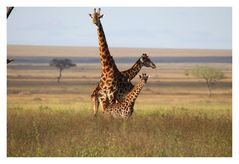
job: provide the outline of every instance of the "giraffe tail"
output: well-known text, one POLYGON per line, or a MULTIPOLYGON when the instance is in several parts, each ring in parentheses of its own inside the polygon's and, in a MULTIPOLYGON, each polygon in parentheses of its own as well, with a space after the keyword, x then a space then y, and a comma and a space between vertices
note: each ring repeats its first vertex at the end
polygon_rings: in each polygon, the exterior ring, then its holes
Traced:
POLYGON ((99 106, 99 101, 97 96, 95 95, 92 96, 91 94, 91 98, 93 102, 93 106, 94 114, 95 117, 98 112, 99 106))

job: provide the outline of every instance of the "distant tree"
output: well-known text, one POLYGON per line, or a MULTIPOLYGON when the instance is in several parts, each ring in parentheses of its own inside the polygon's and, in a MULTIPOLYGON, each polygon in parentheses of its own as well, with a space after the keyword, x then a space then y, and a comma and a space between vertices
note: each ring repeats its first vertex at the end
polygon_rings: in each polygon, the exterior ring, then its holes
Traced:
POLYGON ((58 85, 60 82, 60 80, 62 76, 62 71, 65 69, 76 66, 76 64, 73 64, 71 60, 69 59, 59 59, 55 58, 50 61, 50 66, 53 66, 59 69, 59 76, 57 78, 58 85))
POLYGON ((7 59, 7 64, 15 60, 13 59, 7 59))
POLYGON ((204 79, 206 82, 208 90, 208 96, 211 96, 212 95, 211 91, 212 93, 212 86, 216 84, 217 81, 224 78, 224 73, 221 71, 215 68, 213 68, 206 66, 197 66, 192 69, 192 74, 197 77, 200 78, 204 79))

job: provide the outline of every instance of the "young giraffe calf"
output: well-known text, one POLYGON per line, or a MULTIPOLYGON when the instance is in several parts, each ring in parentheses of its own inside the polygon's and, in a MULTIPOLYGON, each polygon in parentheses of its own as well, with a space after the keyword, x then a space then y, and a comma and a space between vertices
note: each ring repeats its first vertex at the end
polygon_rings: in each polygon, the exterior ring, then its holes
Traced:
POLYGON ((132 89, 121 101, 113 104, 110 104, 106 109, 104 113, 106 116, 110 117, 110 116, 114 118, 119 118, 128 119, 132 114, 134 110, 134 106, 136 99, 138 96, 143 87, 146 83, 148 78, 149 77, 145 75, 147 74, 142 74, 142 76, 140 75, 139 74, 140 80, 132 89))

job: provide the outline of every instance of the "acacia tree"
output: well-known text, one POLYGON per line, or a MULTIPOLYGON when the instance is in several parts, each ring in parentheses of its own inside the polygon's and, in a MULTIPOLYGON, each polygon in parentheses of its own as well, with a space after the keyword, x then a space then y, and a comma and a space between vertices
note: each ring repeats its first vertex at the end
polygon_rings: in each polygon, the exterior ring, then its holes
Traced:
POLYGON ((222 71, 215 68, 213 68, 206 66, 197 66, 192 69, 192 74, 197 77, 200 78, 204 79, 206 82, 208 90, 208 96, 211 96, 212 95, 211 90, 212 92, 212 86, 216 84, 217 81, 224 78, 224 73, 222 71))
POLYGON ((60 80, 62 76, 62 71, 65 69, 76 66, 76 64, 73 64, 71 60, 69 59, 59 59, 55 58, 50 61, 50 66, 53 66, 57 68, 58 70, 59 68, 59 77, 58 75, 57 79, 58 85, 60 82, 60 80))

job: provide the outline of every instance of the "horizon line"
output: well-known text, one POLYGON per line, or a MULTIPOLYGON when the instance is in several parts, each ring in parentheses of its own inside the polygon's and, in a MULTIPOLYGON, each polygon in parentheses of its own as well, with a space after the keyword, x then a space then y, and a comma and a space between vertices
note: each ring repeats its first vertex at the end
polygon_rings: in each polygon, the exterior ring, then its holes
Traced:
MULTIPOLYGON (((194 48, 190 47, 186 48, 186 47, 181 48, 173 47, 121 47, 109 46, 109 48, 119 48, 134 49, 138 49, 136 48, 141 49, 145 48, 148 49, 175 49, 180 50, 178 49, 186 50, 184 49, 193 50, 231 50, 232 52, 232 48, 194 48)), ((7 44, 7 46, 28 46, 45 47, 59 47, 76 48, 98 48, 98 46, 85 46, 69 45, 56 45, 50 44, 52 45, 38 44, 7 44)))

